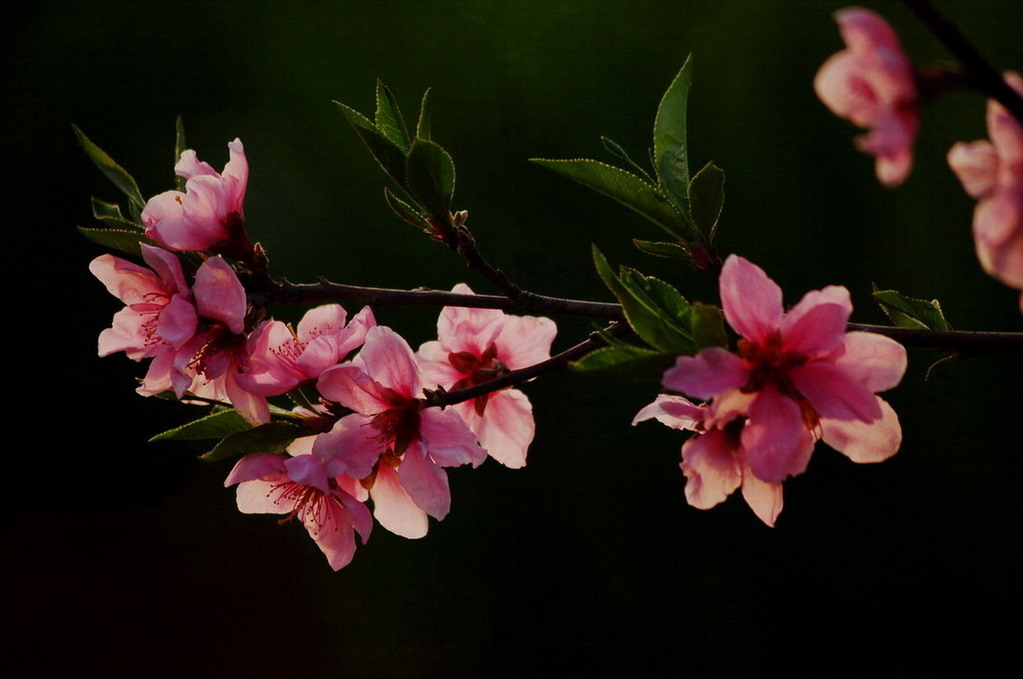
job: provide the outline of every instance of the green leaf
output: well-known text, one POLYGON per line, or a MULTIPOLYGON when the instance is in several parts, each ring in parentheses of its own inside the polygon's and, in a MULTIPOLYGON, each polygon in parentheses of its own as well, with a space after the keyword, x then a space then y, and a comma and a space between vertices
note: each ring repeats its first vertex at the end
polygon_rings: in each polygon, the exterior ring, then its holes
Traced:
POLYGON ((632 168, 645 180, 652 184, 656 183, 656 180, 641 166, 632 159, 622 146, 615 141, 605 136, 600 136, 601 141, 607 151, 625 162, 632 168))
POLYGON ((698 302, 694 302, 692 306, 693 310, 691 328, 697 351, 713 346, 727 347, 728 340, 723 321, 723 314, 721 309, 713 305, 709 305, 698 302))
POLYGON ((657 242, 633 239, 633 244, 640 250, 645 253, 653 256, 676 259, 683 259, 691 261, 692 257, 687 249, 679 243, 669 242, 657 242))
POLYGON ((450 206, 455 184, 455 167, 451 156, 439 145, 429 140, 417 138, 413 142, 408 156, 406 170, 407 187, 414 198, 437 220, 446 223, 450 220, 450 206))
MULTIPOLYGON (((180 160, 182 152, 187 150, 183 120, 179 115, 176 120, 175 129, 175 140, 174 161, 175 167, 180 160)), ((186 178, 175 174, 175 184, 178 191, 185 192, 186 178)))
POLYGON ((133 204, 140 208, 145 207, 145 202, 134 179, 107 154, 90 140, 86 136, 79 128, 73 126, 74 131, 86 154, 107 177, 126 195, 133 204))
POLYGON ((664 372, 674 364, 676 356, 626 344, 600 348, 569 364, 569 368, 580 373, 595 373, 600 375, 629 378, 647 378, 660 379, 664 372))
POLYGON ((389 139, 378 131, 374 123, 357 111, 342 103, 335 101, 341 112, 383 170, 400 186, 405 186, 406 152, 397 146, 389 139))
POLYGON ((905 296, 893 290, 880 290, 874 285, 873 297, 896 326, 905 328, 926 329, 943 331, 952 330, 951 326, 945 318, 938 301, 934 299, 929 301, 905 296))
POLYGON ((416 137, 427 140, 431 140, 431 121, 428 109, 428 99, 430 92, 429 87, 424 93, 421 102, 419 115, 416 132, 416 137))
POLYGON ((428 232, 432 231, 431 225, 417 210, 404 201, 398 198, 389 188, 385 187, 384 191, 386 200, 388 204, 398 217, 412 226, 428 232))
POLYGON ((253 452, 283 452, 294 439, 309 434, 308 430, 290 423, 282 422, 271 422, 243 431, 236 432, 229 435, 208 452, 200 456, 203 461, 214 462, 253 452))
POLYGON ((221 439, 238 432, 249 430, 253 427, 238 413, 234 410, 223 410, 151 437, 150 442, 176 440, 198 440, 221 439))
POLYGON ((91 206, 94 217, 102 223, 108 226, 122 229, 133 230, 142 232, 146 229, 143 225, 126 219, 122 214, 119 205, 101 201, 95 198, 91 198, 91 206))
POLYGON ((718 223, 724 200, 724 191, 723 187, 725 178, 724 172, 710 161, 693 177, 688 190, 689 208, 693 223, 703 237, 704 243, 713 244, 718 223))
POLYGON ((688 151, 686 139, 686 114, 688 94, 692 75, 691 56, 687 59, 663 96, 655 117, 653 138, 654 148, 654 166, 661 180, 668 192, 680 205, 687 201, 689 177, 687 155, 688 151))
POLYGON ((691 337, 684 328, 688 327, 691 309, 685 299, 670 285, 657 279, 645 277, 632 270, 625 270, 621 277, 616 276, 602 253, 594 245, 593 250, 594 263, 600 277, 620 302, 629 325, 644 341, 662 352, 677 354, 695 354, 695 346, 691 337))
POLYGON ((79 232, 85 237, 98 244, 137 257, 141 256, 140 243, 156 245, 137 230, 126 230, 107 228, 92 228, 78 227, 79 232))
POLYGON ((396 101, 390 90, 378 79, 376 85, 376 101, 375 124, 377 130, 406 154, 409 152, 410 142, 405 124, 396 101))
POLYGON ((620 168, 590 159, 570 159, 558 160, 533 158, 533 162, 580 183, 621 203, 658 225, 676 239, 680 240, 679 231, 684 230, 685 225, 681 215, 675 208, 670 200, 655 187, 638 176, 620 168))

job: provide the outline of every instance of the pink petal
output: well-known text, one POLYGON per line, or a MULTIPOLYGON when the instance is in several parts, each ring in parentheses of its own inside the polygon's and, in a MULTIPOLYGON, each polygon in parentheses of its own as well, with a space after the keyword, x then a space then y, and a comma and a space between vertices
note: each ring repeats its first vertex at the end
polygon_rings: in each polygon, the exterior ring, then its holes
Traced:
POLYGON ((479 439, 479 443, 488 455, 506 467, 517 469, 525 466, 528 447, 534 437, 535 427, 531 405, 526 395, 516 389, 508 389, 493 394, 489 397, 483 417, 478 416, 472 401, 463 404, 457 411, 479 439))
POLYGON ((281 497, 290 483, 286 475, 282 473, 276 477, 271 476, 264 480, 260 479, 240 482, 237 487, 236 494, 236 502, 238 510, 245 514, 288 514, 294 509, 294 500, 281 497))
POLYGON ((721 298, 726 319, 733 329, 746 338, 758 342, 766 341, 767 337, 778 328, 782 318, 782 292, 778 285, 767 276, 764 271, 744 258, 731 254, 725 262, 719 280, 721 298))
POLYGON ((805 428, 799 406, 789 398, 782 396, 772 387, 768 386, 757 394, 749 409, 749 420, 743 428, 741 439, 747 460, 754 474, 761 479, 770 483, 779 482, 790 476, 798 475, 806 469, 813 447, 813 438, 805 428))
POLYGON ((885 391, 894 387, 900 382, 907 365, 907 357, 905 348, 897 342, 880 334, 857 331, 846 333, 843 339, 841 351, 837 352, 834 363, 852 379, 871 392, 885 391))
POLYGON ((397 471, 386 465, 381 465, 370 493, 374 504, 374 516, 381 526, 394 533, 406 538, 415 539, 425 536, 428 531, 428 521, 427 514, 417 506, 399 480, 397 471))
POLYGON ((499 333, 494 340, 498 353, 498 358, 511 370, 518 370, 541 362, 550 358, 550 349, 557 332, 556 324, 550 318, 526 316, 513 316, 507 315, 499 333))
POLYGON ((684 393, 703 400, 708 400, 729 389, 742 387, 748 380, 750 374, 746 362, 737 356, 720 347, 709 347, 701 351, 694 357, 682 356, 677 359, 675 366, 664 373, 662 383, 666 388, 684 393))
POLYGON ((781 332, 784 342, 785 351, 809 357, 828 351, 838 345, 842 340, 852 308, 848 290, 841 286, 828 286, 822 290, 809 292, 786 314, 781 324, 781 332))
POLYGON ((406 342, 392 330, 385 326, 377 326, 367 331, 366 342, 358 356, 358 360, 364 367, 366 372, 375 381, 385 388, 389 388, 407 398, 417 398, 421 396, 421 385, 413 352, 406 342))
POLYGON ((430 387, 442 386, 448 389, 461 379, 462 375, 450 362, 448 358, 450 353, 456 353, 445 349, 440 341, 429 341, 421 345, 416 355, 423 384, 430 387))
POLYGON ((857 419, 869 422, 882 417, 873 392, 834 362, 826 360, 810 362, 789 371, 789 376, 796 387, 809 402, 819 416, 844 420, 857 419))
POLYGON ((642 408, 636 415, 632 422, 633 426, 642 421, 654 419, 669 427, 682 430, 695 430, 702 422, 705 413, 704 409, 679 396, 661 394, 656 397, 655 401, 642 408))
POLYGON ((331 494, 324 494, 315 501, 311 501, 303 506, 300 515, 302 521, 310 536, 327 558, 329 565, 336 571, 350 563, 356 550, 356 546, 351 514, 338 498, 331 494))
POLYGON ((225 488, 241 482, 254 480, 273 475, 286 473, 285 463, 288 458, 283 455, 271 453, 251 453, 241 458, 234 466, 224 483, 225 488))
POLYGON ((318 392, 324 397, 364 415, 375 415, 390 409, 391 404, 382 398, 382 387, 366 374, 360 366, 348 363, 335 366, 325 371, 320 375, 317 385, 318 392))
POLYGON ((312 452, 327 464, 332 476, 338 476, 344 474, 356 479, 362 479, 370 475, 380 456, 384 451, 384 443, 377 438, 378 432, 372 425, 372 418, 358 414, 351 414, 340 419, 330 431, 319 435, 314 442, 312 452))
POLYGON ((157 333, 161 338, 176 348, 179 348, 195 334, 197 329, 198 319, 195 307, 189 302, 179 295, 175 295, 160 313, 157 333))
POLYGON ((320 459, 312 455, 302 455, 300 456, 287 458, 284 463, 289 478, 299 484, 316 488, 325 493, 329 492, 326 468, 320 459))
POLYGON ((901 443, 901 428, 897 415, 888 403, 878 397, 875 397, 882 412, 881 418, 870 423, 857 420, 844 421, 825 418, 821 420, 823 442, 847 456, 853 461, 859 463, 870 463, 883 461, 896 453, 901 443))
POLYGON ((221 257, 217 256, 205 260, 196 273, 193 291, 197 308, 201 317, 222 323, 232 332, 238 334, 243 332, 246 307, 245 291, 230 265, 221 257))
POLYGON ((761 520, 770 527, 774 527, 777 518, 783 507, 783 491, 781 483, 769 483, 757 478, 748 465, 744 466, 742 478, 742 495, 748 505, 761 520))
MULTIPOLYGON (((438 319, 438 339, 449 352, 469 351, 478 354, 482 354, 500 329, 500 325, 491 325, 500 322, 505 318, 505 314, 499 310, 449 306, 442 309, 438 319)), ((460 294, 475 294, 466 284, 458 284, 451 291, 460 294)))
POLYGON ((726 442, 725 437, 720 430, 711 430, 705 434, 692 437, 682 447, 682 461, 680 466, 687 479, 685 486, 685 493, 688 504, 699 509, 708 509, 725 500, 742 482, 742 476, 738 458, 726 442))
POLYGON ((449 513, 451 499, 446 472, 428 460, 425 448, 419 442, 408 448, 398 468, 398 475, 402 485, 418 507, 434 518, 441 520, 449 513))
POLYGON ((947 155, 947 161, 961 182, 966 193, 972 197, 978 198, 990 192, 995 184, 998 168, 998 156, 993 145, 989 141, 983 140, 970 143, 957 142, 949 151, 947 155))
POLYGON ((307 343, 322 335, 335 335, 343 329, 348 315, 342 306, 335 304, 316 307, 307 311, 299 323, 297 330, 297 337, 302 343, 307 343))
POLYGON ((854 52, 869 52, 879 47, 886 47, 900 49, 898 39, 888 23, 881 17, 872 11, 859 7, 849 7, 837 11, 834 16, 846 45, 854 52))
POLYGON ((420 432, 423 444, 433 462, 442 467, 456 466, 467 464, 477 466, 486 459, 486 451, 481 448, 474 433, 469 429, 456 412, 449 409, 443 411, 438 408, 425 408, 420 413, 420 432))

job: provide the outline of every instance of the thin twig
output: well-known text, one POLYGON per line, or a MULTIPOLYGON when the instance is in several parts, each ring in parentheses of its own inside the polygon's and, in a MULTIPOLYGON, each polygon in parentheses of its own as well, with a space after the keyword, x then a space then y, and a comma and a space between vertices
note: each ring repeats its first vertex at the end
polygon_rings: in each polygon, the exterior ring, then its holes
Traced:
POLYGON ((929 348, 967 356, 973 356, 1001 352, 1023 352, 1023 333, 1015 332, 938 331, 923 329, 911 329, 877 325, 849 323, 847 327, 851 331, 865 331, 883 335, 891 338, 908 348, 929 348))

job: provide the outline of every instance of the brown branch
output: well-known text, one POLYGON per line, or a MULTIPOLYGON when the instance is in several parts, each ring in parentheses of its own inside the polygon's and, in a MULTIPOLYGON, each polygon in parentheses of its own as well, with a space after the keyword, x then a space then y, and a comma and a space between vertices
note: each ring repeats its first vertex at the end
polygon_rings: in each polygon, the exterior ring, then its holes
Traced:
POLYGON ((968 356, 976 356, 990 353, 1005 352, 1023 352, 1023 333, 1013 332, 940 331, 921 329, 912 329, 875 325, 848 323, 848 331, 865 331, 887 336, 908 348, 928 348, 968 356))
POLYGON ((621 308, 619 304, 559 298, 530 293, 517 299, 502 296, 453 293, 448 291, 425 289, 404 290, 344 285, 322 279, 318 284, 294 284, 287 281, 269 281, 257 287, 257 292, 252 293, 253 301, 265 305, 276 303, 298 306, 330 302, 351 301, 363 302, 375 306, 454 306, 497 309, 522 313, 556 314, 610 320, 619 320, 623 318, 621 308))
POLYGON ((1023 122, 1023 98, 1005 82, 1003 75, 989 63, 955 25, 933 6, 929 0, 902 0, 961 64, 965 70, 968 80, 972 85, 1000 103, 1019 121, 1023 122))

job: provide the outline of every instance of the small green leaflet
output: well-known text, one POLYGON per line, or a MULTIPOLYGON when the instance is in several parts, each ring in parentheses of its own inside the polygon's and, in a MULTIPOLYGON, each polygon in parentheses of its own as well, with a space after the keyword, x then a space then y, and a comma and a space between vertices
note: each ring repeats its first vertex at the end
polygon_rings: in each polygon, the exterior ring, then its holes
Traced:
POLYGON ((190 440, 198 440, 221 439, 238 432, 249 430, 253 427, 238 413, 234 410, 223 410, 185 424, 179 427, 163 432, 152 437, 149 441, 190 440))
POLYGON ((309 434, 308 430, 302 427, 285 422, 271 422, 246 430, 230 434, 219 443, 211 450, 199 457, 204 461, 214 462, 249 453, 258 452, 267 452, 276 453, 285 451, 288 445, 295 439, 309 434))
POLYGON ((934 299, 929 301, 905 296, 895 290, 880 290, 874 285, 873 297, 896 326, 905 328, 924 329, 943 331, 952 330, 951 326, 945 318, 938 300, 934 299))
POLYGON ((129 199, 134 206, 140 209, 145 206, 145 202, 134 179, 105 152, 96 145, 76 126, 72 126, 75 133, 86 154, 96 165, 129 199))

